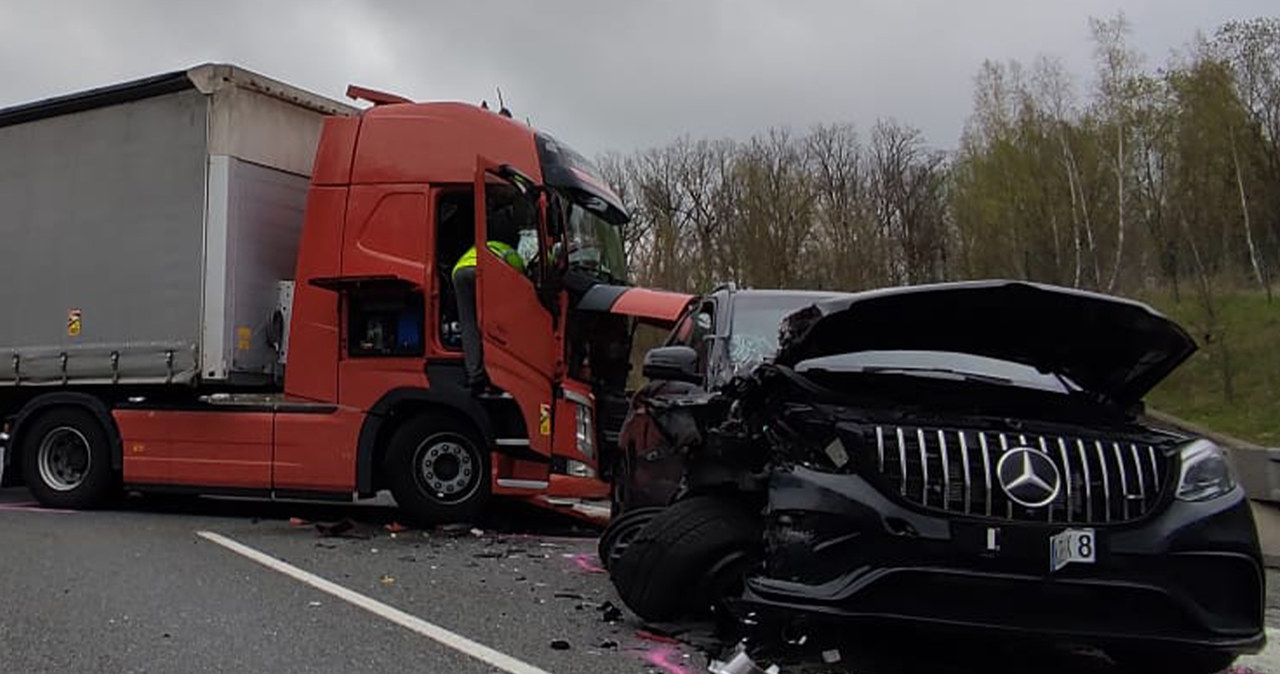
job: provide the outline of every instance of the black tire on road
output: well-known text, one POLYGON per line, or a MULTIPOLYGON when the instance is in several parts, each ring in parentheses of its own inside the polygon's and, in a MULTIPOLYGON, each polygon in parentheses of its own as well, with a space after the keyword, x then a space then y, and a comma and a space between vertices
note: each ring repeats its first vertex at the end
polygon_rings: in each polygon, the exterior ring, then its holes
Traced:
POLYGON ((598 555, 605 569, 610 569, 625 552, 630 543, 649 521, 658 513, 662 511, 663 507, 647 507, 630 510, 612 519, 609 525, 602 535, 598 544, 598 555))
POLYGON ((746 561, 758 554, 760 542, 758 517, 733 498, 718 496, 698 496, 677 502, 654 516, 631 541, 623 555, 617 559, 610 571, 616 589, 626 605, 643 619, 656 622, 700 615, 708 611, 719 601, 721 592, 738 584, 746 561))
POLYGON ((1226 671, 1236 659, 1237 655, 1216 651, 1171 649, 1163 645, 1154 645, 1149 648, 1136 648, 1107 652, 1125 674, 1215 674, 1226 671))
POLYGON ((22 464, 24 480, 37 501, 47 507, 85 509, 100 507, 106 504, 118 480, 111 464, 111 437, 95 415, 84 409, 73 407, 57 407, 41 413, 24 428, 22 434, 22 464))
POLYGON ((467 523, 476 521, 483 516, 491 494, 490 457, 484 444, 469 426, 451 417, 424 416, 410 420, 398 429, 393 435, 382 465, 383 474, 399 507, 414 521, 421 524, 467 523))

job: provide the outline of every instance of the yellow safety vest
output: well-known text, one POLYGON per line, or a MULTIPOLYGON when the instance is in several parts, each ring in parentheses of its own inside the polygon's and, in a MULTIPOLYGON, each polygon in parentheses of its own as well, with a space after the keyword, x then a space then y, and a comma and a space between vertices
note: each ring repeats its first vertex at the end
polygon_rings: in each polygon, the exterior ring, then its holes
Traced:
MULTIPOLYGON (((525 269, 524 260, 514 248, 502 241, 490 241, 486 244, 489 250, 510 266, 523 273, 525 269)), ((451 273, 456 275, 459 270, 470 267, 475 267, 477 263, 477 249, 473 246, 462 255, 453 268, 451 273)))

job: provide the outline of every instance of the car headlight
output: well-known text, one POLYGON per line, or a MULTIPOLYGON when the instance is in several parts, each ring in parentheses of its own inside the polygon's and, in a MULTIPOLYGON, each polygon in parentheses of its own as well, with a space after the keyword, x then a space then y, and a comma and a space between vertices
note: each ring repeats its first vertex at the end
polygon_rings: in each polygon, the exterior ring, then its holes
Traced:
POLYGON ((1185 501, 1204 501, 1224 495, 1232 491, 1236 485, 1235 475, 1224 450, 1209 440, 1197 440, 1182 448, 1180 456, 1181 469, 1176 497, 1185 501))
POLYGON ((576 418, 576 441, 578 451, 587 458, 594 458, 594 427, 591 407, 584 405, 578 404, 576 418))

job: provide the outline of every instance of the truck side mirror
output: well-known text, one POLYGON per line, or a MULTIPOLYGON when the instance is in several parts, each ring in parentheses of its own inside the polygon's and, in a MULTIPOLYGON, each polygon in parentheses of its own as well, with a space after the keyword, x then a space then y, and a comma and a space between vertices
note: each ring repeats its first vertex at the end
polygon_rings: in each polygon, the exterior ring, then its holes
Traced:
POLYGON ((652 349, 646 353, 643 364, 642 372, 645 377, 654 380, 665 380, 680 381, 692 383, 701 383, 702 378, 698 370, 699 355, 693 348, 686 346, 666 346, 652 349))

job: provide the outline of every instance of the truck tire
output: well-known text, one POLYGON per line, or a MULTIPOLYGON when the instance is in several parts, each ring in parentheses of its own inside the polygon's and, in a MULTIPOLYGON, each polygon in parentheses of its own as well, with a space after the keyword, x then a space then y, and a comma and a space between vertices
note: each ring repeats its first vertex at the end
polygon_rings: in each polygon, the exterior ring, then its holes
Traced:
POLYGON ((398 505, 414 521, 421 524, 437 524, 473 522, 483 516, 491 494, 490 456, 484 445, 470 428, 455 419, 423 416, 410 420, 394 432, 383 463, 383 473, 398 505))
POLYGON ((725 496, 697 496, 678 502, 658 513, 635 536, 610 570, 614 585, 625 604, 642 619, 656 622, 696 616, 710 610, 730 588, 738 584, 745 566, 758 554, 760 539, 759 519, 740 503, 725 496))
POLYGON ((612 519, 609 525, 602 535, 598 544, 598 556, 606 570, 612 567, 625 551, 635 537, 653 517, 664 509, 660 507, 646 507, 630 510, 612 519))
POLYGON ((93 414, 86 410, 73 407, 58 407, 42 413, 28 424, 22 433, 22 461, 24 481, 38 502, 47 507, 82 509, 99 507, 105 504, 117 480, 111 465, 111 441, 107 431, 93 414))

